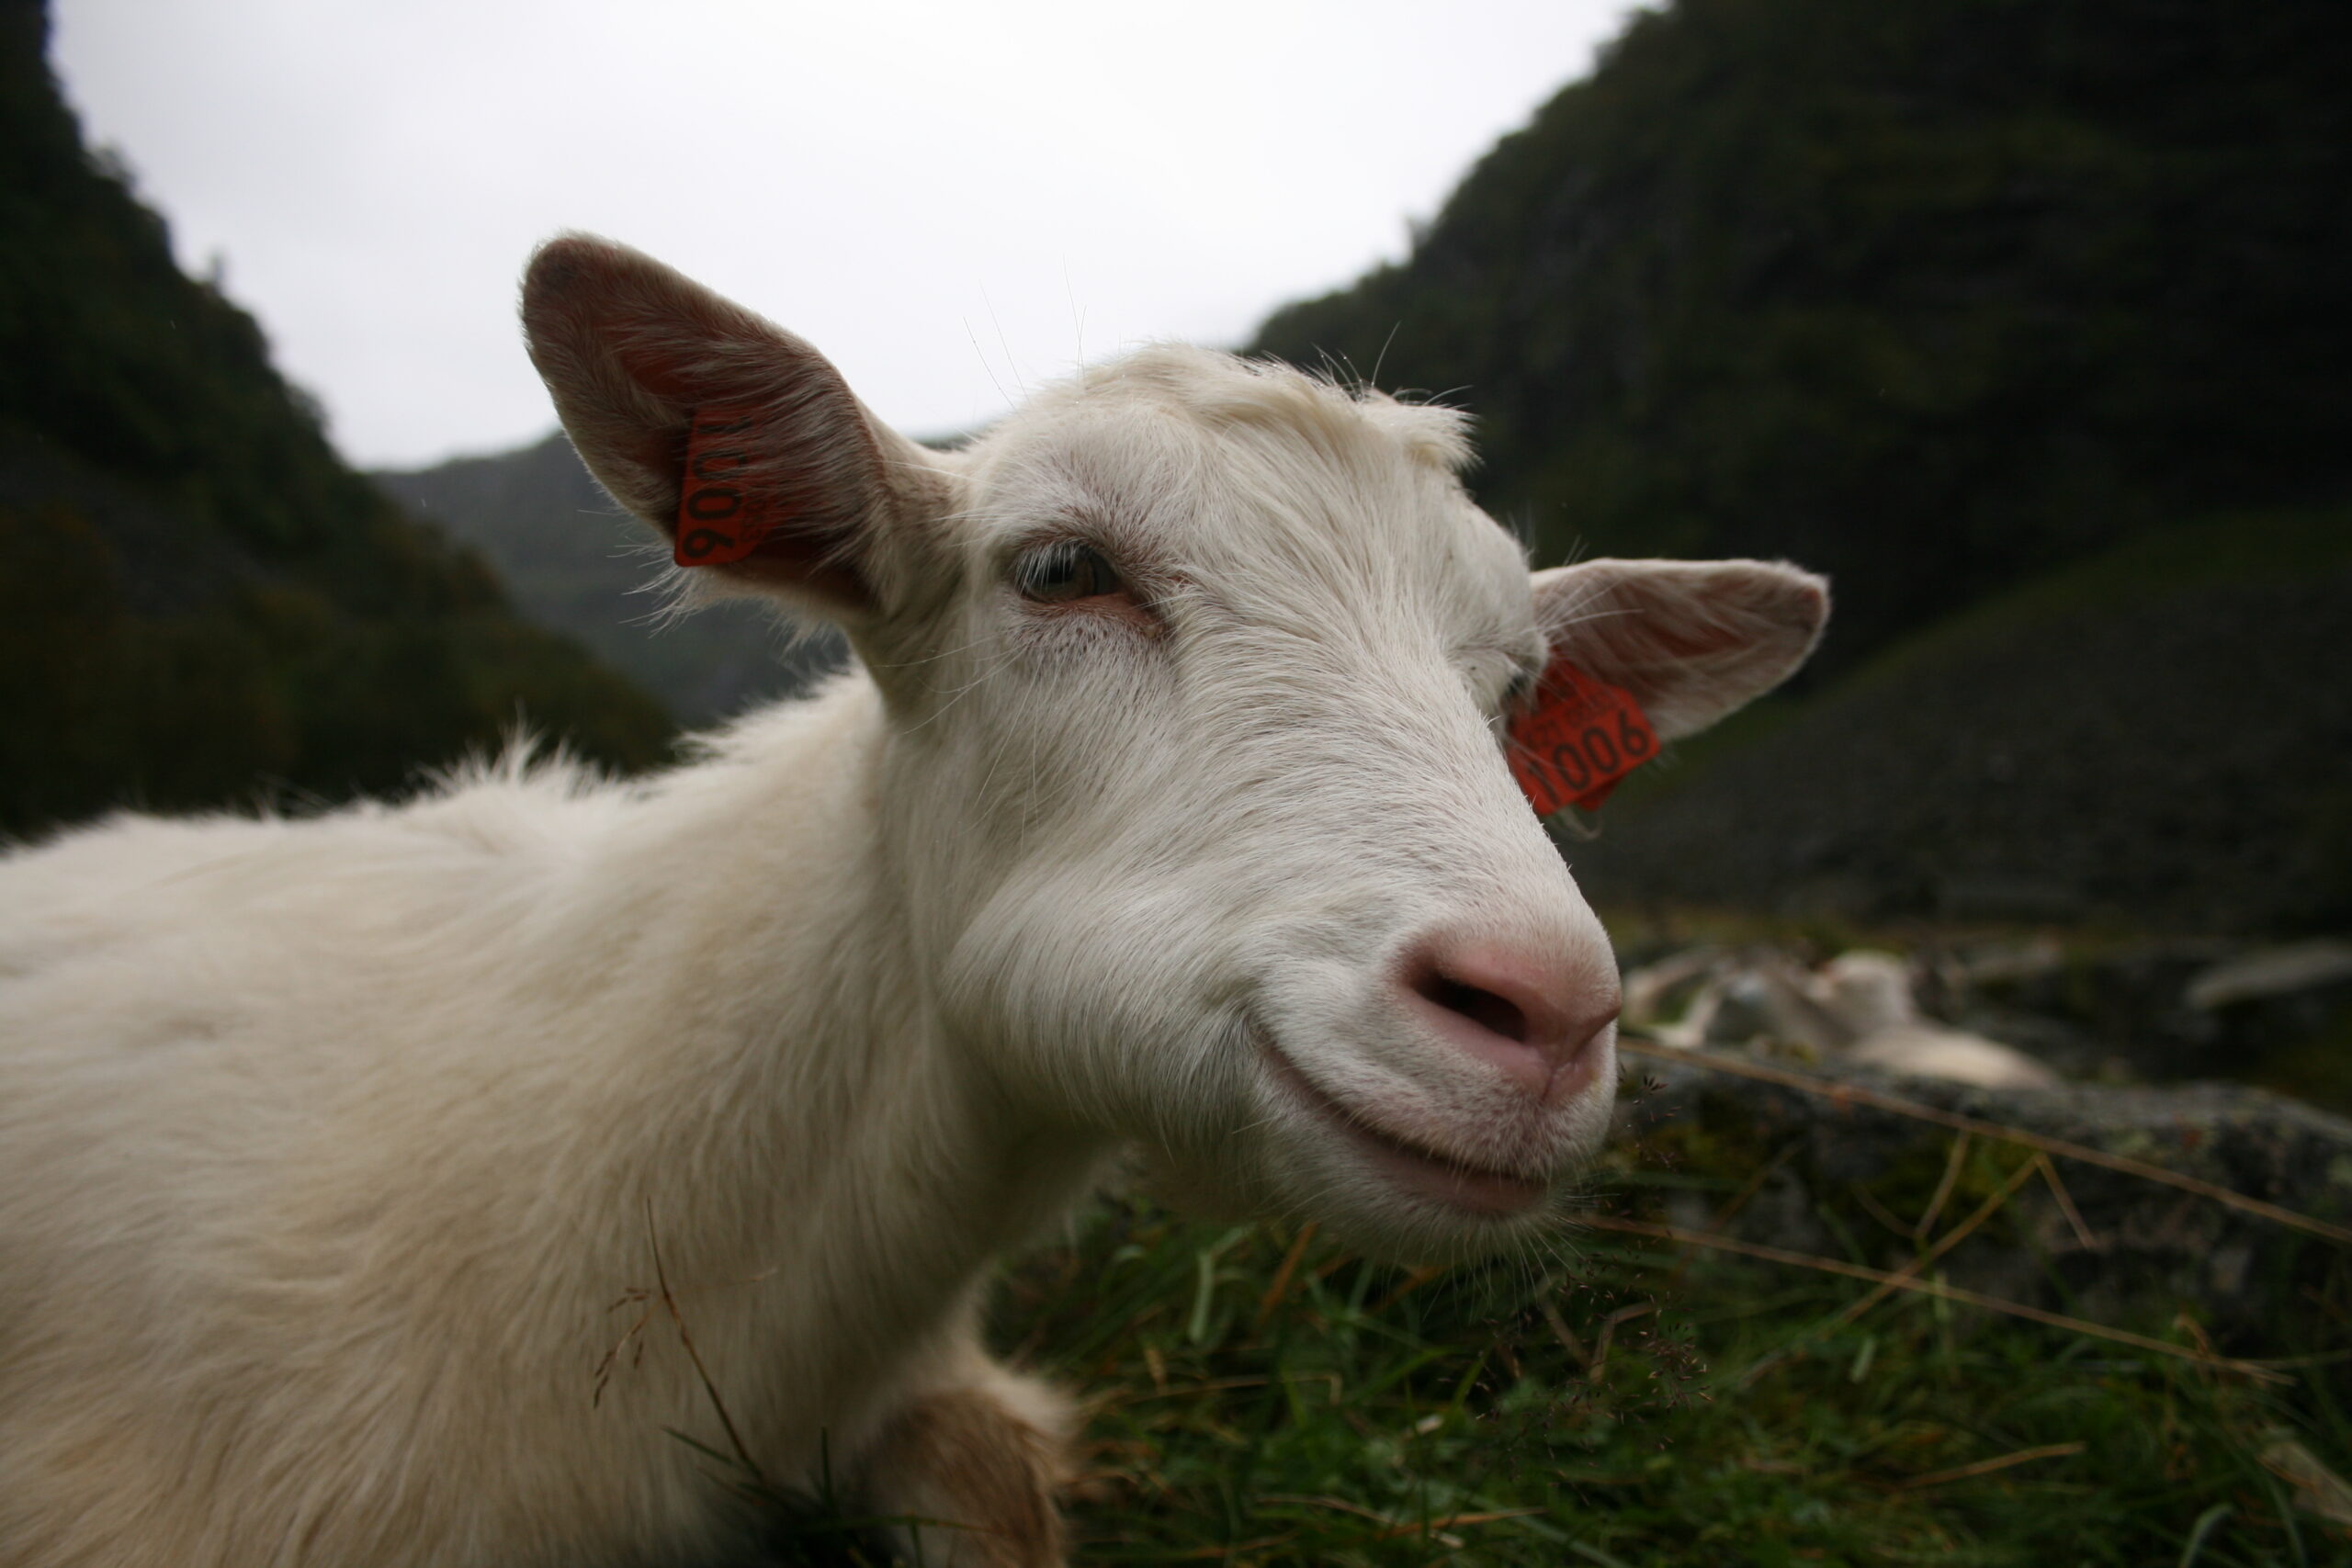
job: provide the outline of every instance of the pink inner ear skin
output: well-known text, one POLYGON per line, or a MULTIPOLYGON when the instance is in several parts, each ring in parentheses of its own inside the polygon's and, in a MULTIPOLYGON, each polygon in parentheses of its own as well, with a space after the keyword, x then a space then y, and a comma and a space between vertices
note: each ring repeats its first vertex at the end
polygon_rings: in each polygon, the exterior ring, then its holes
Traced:
POLYGON ((1600 559, 1535 574, 1539 616, 1547 626, 1555 653, 1631 694, 1657 733, 1675 739, 1702 730, 1779 684, 1804 662, 1828 614, 1827 585, 1822 579, 1782 563, 1742 560, 1697 562, 1600 559))
POLYGON ((785 587, 805 589, 846 606, 865 609, 874 607, 873 592, 854 568, 831 557, 827 543, 786 525, 773 530, 736 568, 748 577, 785 587))

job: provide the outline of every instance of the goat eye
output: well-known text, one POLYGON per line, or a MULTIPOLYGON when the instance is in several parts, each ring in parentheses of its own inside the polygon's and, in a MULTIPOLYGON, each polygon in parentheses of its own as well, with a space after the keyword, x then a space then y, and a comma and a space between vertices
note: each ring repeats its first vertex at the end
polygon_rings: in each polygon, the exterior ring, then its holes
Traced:
POLYGON ((1502 706, 1505 713, 1515 713, 1522 707, 1532 694, 1539 675, 1538 671, 1522 667, 1514 671, 1503 693, 1502 706))
POLYGON ((1060 542, 1032 552, 1021 559, 1015 571, 1015 584, 1023 597, 1038 603, 1061 603, 1123 592, 1125 587, 1115 570, 1101 553, 1091 547, 1074 542, 1060 542))

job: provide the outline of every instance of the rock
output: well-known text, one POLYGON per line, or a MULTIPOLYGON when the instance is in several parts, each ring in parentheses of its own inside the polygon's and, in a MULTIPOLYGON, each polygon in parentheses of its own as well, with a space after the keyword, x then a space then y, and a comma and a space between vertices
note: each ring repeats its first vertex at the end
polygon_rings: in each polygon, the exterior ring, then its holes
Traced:
POLYGON ((1685 1050, 1702 1045, 1743 1045, 1759 1039, 1801 1048, 1815 1059, 1838 1054, 1883 1071, 1993 1087, 2048 1086, 2060 1080, 2050 1068, 2008 1043, 1954 1029, 1922 1017, 1915 998, 1912 964, 1894 953, 1852 949, 1811 973, 1785 953, 1767 948, 1733 955, 1700 948, 1633 971, 1625 979, 1626 1021, 1659 1043, 1685 1050), (1690 999, 1678 1019, 1665 1019, 1670 998, 1687 987, 1690 999))
POLYGON ((1920 1021, 1909 962, 1891 953, 1869 948, 1846 951, 1823 966, 1819 974, 1823 999, 1841 1021, 1860 1037, 1920 1021))
POLYGON ((1845 1055, 1845 1060, 1905 1077, 1931 1078, 1985 1088, 2051 1088, 2062 1081, 2056 1073, 2017 1048, 1976 1035, 1925 1024, 1895 1024, 1863 1036, 1845 1055))
POLYGON ((2188 1007, 2211 1013, 2241 1002, 2267 1001, 2352 987, 2352 943, 2330 940, 2316 940, 2241 954, 2201 970, 2189 981, 2183 994, 2188 1007))
MULTIPOLYGON (((1733 1180, 1771 1170, 1727 1234, 1781 1248, 1846 1257, 1845 1243, 1821 1218, 1826 1211, 1852 1212, 1855 1188, 1905 1224, 1919 1219, 1956 1135, 1952 1129, 1835 1094, 1840 1083, 2168 1168, 2344 1226, 2352 1224, 2352 1122, 2259 1089, 2208 1083, 2154 1089, 2081 1086, 1990 1089, 1891 1077, 1844 1059, 1816 1077, 1822 1093, 1737 1077, 1684 1055, 1642 1052, 1633 1043, 1620 1122, 1645 1163, 1693 1164, 1733 1180)), ((2149 1323, 2148 1303, 2196 1303, 2223 1344, 2240 1330, 2277 1350, 2283 1317, 2308 1322, 2321 1295, 2333 1292, 2333 1313, 2352 1312, 2352 1247, 2129 1173, 2052 1156, 2075 1214, 2038 1174, 2009 1199, 2003 1217, 1940 1260, 1951 1282, 2022 1303, 2113 1324, 2149 1323)), ((2029 1148, 1976 1138, 1979 1186, 2033 1157, 2029 1148)), ((1916 1256, 1916 1243, 1882 1226, 1864 1244, 1873 1267, 1897 1269, 1916 1256)), ((1953 1224, 1970 1204, 1952 1198, 1929 1233, 1953 1224)))
POLYGON ((1692 998, 1724 956, 1722 950, 1711 944, 1702 944, 1673 953, 1659 961, 1627 970, 1623 978, 1624 1016, 1661 1023, 1679 1013, 1687 1017, 1692 998))
POLYGON ((1952 984, 1939 998, 1948 1018, 2020 1014, 2045 1019, 2071 1029, 2147 1079, 2175 1079, 2222 1076, 2232 1065, 2218 1018, 2185 1006, 2182 994, 2192 977, 2240 952, 2239 944, 2212 940, 2173 938, 2084 948, 2045 963, 2030 953, 1997 950, 1981 968, 1966 952, 1941 972, 1952 984))
POLYGON ((2056 1074, 2024 1053, 2001 1042, 1929 1022, 1921 1017, 1914 998, 1911 964, 1894 954, 1876 950, 1849 950, 1823 967, 1818 977, 1827 1008, 1855 1036, 1845 1054, 1848 1060, 1903 1076, 1936 1078, 1989 1088, 2051 1087, 2061 1081, 2056 1074))

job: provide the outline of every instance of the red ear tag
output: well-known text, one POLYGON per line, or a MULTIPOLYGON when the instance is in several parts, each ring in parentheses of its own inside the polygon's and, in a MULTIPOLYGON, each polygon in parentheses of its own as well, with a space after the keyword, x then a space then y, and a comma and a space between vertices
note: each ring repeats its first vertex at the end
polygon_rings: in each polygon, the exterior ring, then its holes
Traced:
POLYGON ((769 499, 743 482, 759 419, 752 406, 720 404, 698 408, 693 416, 674 539, 673 560, 681 567, 717 565, 741 561, 754 552, 775 522, 769 499))
POLYGON ((1566 662, 1555 660, 1543 675, 1536 705, 1514 719, 1510 728, 1511 772, 1539 816, 1549 816, 1570 805, 1588 810, 1598 808, 1623 776, 1658 753, 1657 734, 1633 695, 1566 662))

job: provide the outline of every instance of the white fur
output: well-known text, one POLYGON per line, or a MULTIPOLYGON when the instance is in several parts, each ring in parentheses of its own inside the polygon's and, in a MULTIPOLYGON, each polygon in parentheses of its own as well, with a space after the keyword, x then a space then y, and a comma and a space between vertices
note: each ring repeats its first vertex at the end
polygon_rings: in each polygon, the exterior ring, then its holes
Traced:
MULTIPOLYGON (((992 1259, 1068 1213, 1115 1151, 1138 1147, 1170 1190, 1217 1207, 1316 1217, 1356 1245, 1393 1254, 1478 1253, 1530 1237, 1553 1213, 1477 1214, 1402 1190, 1275 1080, 1267 1053, 1465 1158, 1565 1175, 1602 1134, 1614 1072, 1559 1105, 1537 1106, 1433 1039, 1397 1006, 1391 967, 1411 942, 1464 932, 1541 953, 1567 984, 1615 984, 1608 943, 1505 768, 1497 704, 1514 669, 1543 658, 1537 603, 1518 547, 1463 496, 1461 420, 1190 349, 1152 349, 1046 393, 968 452, 946 458, 877 435, 890 478, 831 515, 874 597, 840 612, 865 661, 809 700, 752 716, 663 777, 614 785, 563 763, 488 767, 402 807, 361 806, 312 820, 116 818, 0 863, 0 1563, 21 1568, 607 1564, 721 1548, 741 1517, 673 1427, 722 1452, 730 1444, 666 1314, 628 1335, 661 1268, 747 1448, 770 1479, 807 1483, 823 1444, 846 1472, 895 1413, 939 1390, 1011 1387, 979 1350, 975 1307, 992 1259), (1043 613, 1007 586, 1006 561, 1042 530, 1076 530, 1118 557, 1153 620, 1043 613)), ((1704 702, 1720 712, 1786 673, 1818 629, 1819 583, 1783 567, 1666 570, 1648 626, 1682 615, 1771 648, 1744 677, 1710 663, 1704 702), (1781 595, 1753 626, 1720 606, 1731 582, 1781 595)), ((1611 618, 1555 581, 1551 641, 1609 669, 1611 618)))

